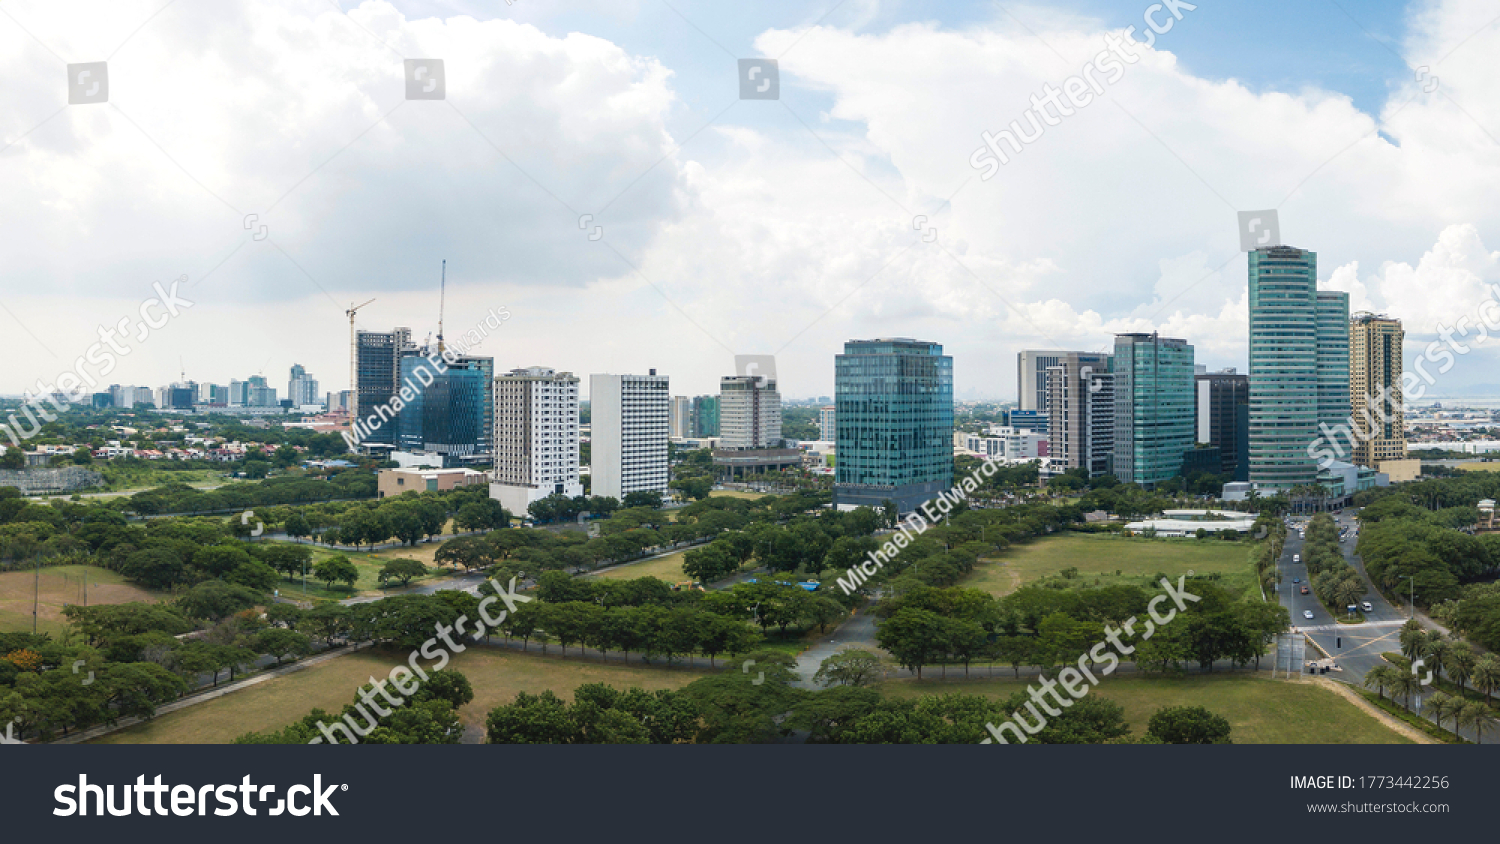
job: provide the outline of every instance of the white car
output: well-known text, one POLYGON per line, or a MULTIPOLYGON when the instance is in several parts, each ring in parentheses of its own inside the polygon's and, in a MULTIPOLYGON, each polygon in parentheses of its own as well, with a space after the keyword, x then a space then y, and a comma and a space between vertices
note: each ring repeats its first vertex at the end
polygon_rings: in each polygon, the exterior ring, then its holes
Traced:
POLYGON ((1309 620, 1314 618, 1314 613, 1310 610, 1304 610, 1303 615, 1304 618, 1309 620))
POLYGON ((1293 558, 1293 562, 1296 563, 1300 563, 1300 554, 1294 554, 1293 558))

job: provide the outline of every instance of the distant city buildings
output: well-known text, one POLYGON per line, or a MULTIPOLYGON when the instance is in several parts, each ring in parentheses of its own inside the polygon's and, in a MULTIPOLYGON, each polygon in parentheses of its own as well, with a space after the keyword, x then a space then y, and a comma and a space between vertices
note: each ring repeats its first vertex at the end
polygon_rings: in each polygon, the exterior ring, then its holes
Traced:
POLYGON ((670 398, 668 376, 658 376, 653 368, 648 375, 595 374, 590 376, 591 433, 590 438, 590 490, 592 495, 612 497, 621 502, 629 493, 644 491, 666 493, 670 479, 668 452, 672 412, 680 406, 685 414, 689 404, 684 397, 670 398))
POLYGON ((890 500, 900 513, 908 513, 953 486, 953 360, 935 343, 903 338, 847 341, 842 355, 835 356, 835 400, 837 427, 834 504, 842 510, 866 505, 878 509, 890 500))
POLYGON ((571 373, 540 367, 531 367, 511 371, 494 379, 494 435, 491 497, 499 500, 506 510, 518 516, 527 513, 531 503, 554 494, 574 497, 583 494, 579 468, 579 379, 571 373))
POLYGON ((1195 445, 1194 406, 1194 348, 1184 340, 1137 333, 1116 335, 1113 362, 1115 401, 1113 473, 1121 482, 1138 484, 1148 489, 1180 475, 1184 456, 1195 445))
POLYGON ((318 381, 306 372, 305 368, 298 364, 293 364, 290 369, 287 396, 295 409, 307 406, 321 405, 323 401, 320 392, 318 381))

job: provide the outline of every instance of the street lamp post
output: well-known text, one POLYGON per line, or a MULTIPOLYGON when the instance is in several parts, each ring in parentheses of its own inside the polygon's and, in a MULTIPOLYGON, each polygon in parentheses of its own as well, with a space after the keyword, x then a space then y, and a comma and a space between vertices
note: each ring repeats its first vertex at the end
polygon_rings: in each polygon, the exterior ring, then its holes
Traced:
POLYGON ((1404 575, 1403 578, 1410 581, 1411 593, 1409 608, 1409 619, 1414 618, 1414 577, 1410 575, 1404 575))

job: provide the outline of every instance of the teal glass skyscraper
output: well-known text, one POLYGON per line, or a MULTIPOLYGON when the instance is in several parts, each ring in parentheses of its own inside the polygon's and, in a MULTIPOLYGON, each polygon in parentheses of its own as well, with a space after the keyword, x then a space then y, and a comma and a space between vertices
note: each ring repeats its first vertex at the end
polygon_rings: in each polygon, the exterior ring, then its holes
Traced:
MULTIPOLYGON (((1316 253, 1287 246, 1276 246, 1249 252, 1249 355, 1250 399, 1249 444, 1250 482, 1270 493, 1316 482, 1317 465, 1308 448, 1318 436, 1320 374, 1332 379, 1332 368, 1337 366, 1336 334, 1326 325, 1323 332, 1330 346, 1325 360, 1319 354, 1319 302, 1316 287, 1316 253)), ((1343 298, 1343 407, 1348 415, 1347 365, 1348 354, 1347 299, 1343 298)), ((1330 320, 1337 306, 1331 298, 1322 314, 1330 320)), ((1330 389, 1330 400, 1338 394, 1330 389)))
POLYGON ((1331 428, 1346 425, 1352 412, 1350 389, 1350 324, 1349 293, 1340 291, 1316 291, 1315 301, 1318 421, 1320 433, 1325 423, 1331 428))
POLYGON ((864 506, 878 509, 887 501, 893 502, 900 513, 909 513, 953 485, 953 402, 952 357, 943 355, 941 344, 899 338, 849 341, 835 360, 836 457, 834 502, 841 510, 864 506))
POLYGON ((1115 393, 1114 474, 1121 482, 1138 484, 1149 489, 1161 482, 1181 475, 1184 454, 1195 446, 1195 395, 1194 350, 1185 340, 1161 337, 1154 334, 1117 334, 1112 365, 1115 393))

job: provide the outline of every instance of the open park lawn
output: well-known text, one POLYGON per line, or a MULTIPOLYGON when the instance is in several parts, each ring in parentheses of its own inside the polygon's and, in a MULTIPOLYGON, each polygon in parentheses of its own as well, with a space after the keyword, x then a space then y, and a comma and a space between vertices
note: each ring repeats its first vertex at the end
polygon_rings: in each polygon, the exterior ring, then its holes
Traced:
MULTIPOLYGON (((97 739, 96 743, 226 744, 245 732, 278 729, 319 707, 334 713, 353 700, 361 683, 389 676, 390 668, 405 661, 406 653, 361 651, 121 730, 97 739)), ((549 689, 564 699, 571 699, 573 689, 586 683, 603 682, 622 690, 634 686, 649 690, 680 688, 707 673, 681 668, 651 668, 634 662, 613 664, 558 657, 556 645, 546 657, 534 643, 532 654, 497 648, 472 647, 454 656, 449 666, 463 672, 474 686, 475 700, 459 712, 468 736, 482 736, 485 719, 494 706, 511 702, 519 691, 537 693, 549 689)))
MULTIPOLYGON (((87 585, 87 603, 91 605, 160 600, 161 595, 128 583, 118 573, 95 566, 69 565, 41 568, 39 576, 39 591, 37 604, 38 632, 59 636, 68 625, 61 611, 67 604, 85 604, 84 586, 87 585)), ((33 570, 0 573, 0 631, 30 631, 32 627, 33 591, 38 582, 38 574, 33 570)))
MULTIPOLYGON (((309 573, 304 593, 302 579, 280 580, 277 586, 281 596, 298 600, 306 598, 340 600, 360 595, 379 595, 388 594, 381 587, 378 577, 379 572, 390 560, 400 558, 415 559, 429 567, 429 575, 412 580, 412 585, 449 576, 454 572, 447 568, 433 568, 432 556, 441 543, 434 542, 409 548, 389 549, 374 553, 338 551, 321 546, 311 546, 312 556, 309 572, 321 562, 333 556, 345 556, 360 573, 352 591, 344 583, 335 583, 330 589, 326 583, 317 580, 309 573)), ((399 589, 397 582, 391 581, 392 589, 399 589)))
POLYGON ((1072 583, 1082 586, 1129 584, 1146 585, 1158 572, 1175 578, 1191 571, 1196 575, 1221 574, 1221 584, 1232 589, 1254 588, 1254 578, 1249 558, 1251 542, 1232 542, 1216 539, 1151 539, 1069 532, 1010 547, 995 557, 983 559, 960 586, 982 589, 999 596, 1044 578, 1061 575, 1068 568, 1078 569, 1072 583))
POLYGON ((631 579, 643 577, 655 577, 670 584, 674 584, 689 579, 681 568, 686 550, 643 562, 610 567, 600 571, 593 576, 616 579, 631 579))
MULTIPOLYGON (((1276 681, 1241 673, 1184 677, 1180 679, 1124 677, 1106 679, 1090 693, 1108 698, 1124 707, 1126 719, 1136 735, 1143 735, 1151 715, 1163 706, 1202 706, 1227 719, 1232 726, 1231 740, 1240 744, 1411 744, 1410 740, 1398 734, 1335 693, 1311 684, 1276 681)), ((1026 689, 1028 680, 887 681, 881 688, 885 694, 896 696, 965 692, 1001 699, 1026 689)))

